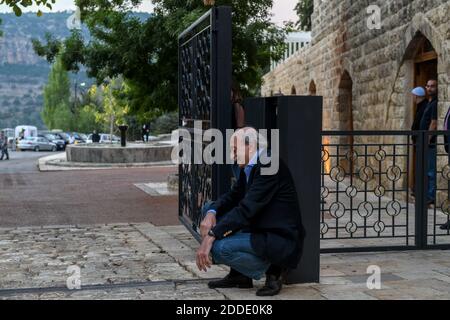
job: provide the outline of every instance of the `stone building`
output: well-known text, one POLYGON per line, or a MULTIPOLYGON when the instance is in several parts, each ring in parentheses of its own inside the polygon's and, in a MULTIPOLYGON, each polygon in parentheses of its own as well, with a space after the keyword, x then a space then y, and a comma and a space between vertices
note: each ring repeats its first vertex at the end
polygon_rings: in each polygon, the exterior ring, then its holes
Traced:
POLYGON ((311 44, 301 50, 279 65, 265 76, 262 94, 268 96, 280 92, 286 95, 294 93, 301 95, 319 95, 324 97, 324 111, 323 128, 329 130, 409 130, 413 120, 414 109, 410 91, 415 86, 425 86, 427 78, 438 78, 440 129, 450 103, 450 1, 445 0, 314 0, 314 7, 311 44), (374 5, 380 7, 381 28, 373 29, 369 27, 368 20, 373 13, 367 8, 374 5))

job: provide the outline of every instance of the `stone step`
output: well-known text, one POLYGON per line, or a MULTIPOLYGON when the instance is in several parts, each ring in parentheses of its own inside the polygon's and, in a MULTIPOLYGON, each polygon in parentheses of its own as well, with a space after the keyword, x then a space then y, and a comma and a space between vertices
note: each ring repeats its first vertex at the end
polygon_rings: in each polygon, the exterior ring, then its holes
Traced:
POLYGON ((196 265, 196 255, 195 240, 183 226, 165 227, 157 227, 149 223, 145 223, 143 224, 134 225, 136 229, 140 231, 145 236, 176 260, 175 261, 195 276, 201 279, 214 278, 221 278, 225 276, 228 271, 224 266, 214 265, 206 272, 200 271, 196 265), (183 242, 179 240, 183 238, 183 242))

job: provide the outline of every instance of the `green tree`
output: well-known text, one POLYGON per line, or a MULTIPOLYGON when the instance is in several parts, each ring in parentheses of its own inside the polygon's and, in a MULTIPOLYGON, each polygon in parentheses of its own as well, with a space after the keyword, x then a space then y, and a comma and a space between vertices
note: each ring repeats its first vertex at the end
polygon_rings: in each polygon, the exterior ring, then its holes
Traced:
POLYGON ((68 121, 68 118, 71 118, 70 113, 70 82, 67 70, 63 66, 62 61, 60 56, 58 56, 53 64, 50 72, 47 85, 44 88, 44 105, 41 117, 46 126, 50 129, 60 129, 67 130, 71 129, 71 121, 68 121))
POLYGON ((314 7, 314 0, 299 0, 299 1, 296 6, 295 9, 299 18, 298 22, 296 24, 297 27, 304 31, 311 31, 312 26, 312 22, 311 18, 313 13, 314 7))
POLYGON ((129 107, 125 98, 126 92, 128 89, 126 85, 121 78, 117 78, 99 86, 92 86, 89 91, 89 94, 93 101, 101 102, 101 108, 96 108, 94 104, 92 103, 84 107, 80 115, 80 120, 92 121, 92 119, 95 119, 95 123, 100 125, 103 129, 109 127, 110 134, 113 134, 117 126, 127 123, 129 111, 129 107))
MULTIPOLYGON (((33 5, 37 5, 40 8, 45 6, 46 7, 50 9, 52 9, 52 5, 57 1, 55 0, 0 0, 0 4, 10 6, 17 17, 22 15, 22 11, 24 8, 29 7, 33 5)), ((37 15, 40 16, 42 15, 42 11, 40 9, 37 11, 37 15)))
MULTIPOLYGON (((131 112, 147 119, 156 117, 165 112, 177 109, 177 83, 178 64, 177 57, 178 35, 208 9, 201 0, 154 0, 155 12, 150 18, 143 21, 129 11, 142 0, 76 0, 80 7, 83 21, 90 29, 91 37, 89 44, 81 39, 79 34, 74 34, 63 42, 65 50, 61 54, 66 68, 72 71, 78 63, 86 66, 90 77, 95 77, 100 85, 107 78, 113 78, 122 75, 127 86, 127 97, 131 112)), ((233 76, 244 91, 249 94, 257 94, 262 82, 262 76, 268 70, 271 59, 278 60, 284 51, 285 31, 272 24, 270 11, 274 0, 218 0, 215 5, 230 5, 233 9, 233 76)), ((47 44, 35 43, 36 52, 51 61, 52 47, 61 48, 47 39, 47 44)))
POLYGON ((96 114, 97 110, 98 111, 97 107, 93 104, 87 104, 80 108, 80 109, 76 118, 75 125, 74 129, 78 132, 82 132, 86 133, 91 132, 95 129, 99 130, 98 129, 100 126, 97 121, 96 114))

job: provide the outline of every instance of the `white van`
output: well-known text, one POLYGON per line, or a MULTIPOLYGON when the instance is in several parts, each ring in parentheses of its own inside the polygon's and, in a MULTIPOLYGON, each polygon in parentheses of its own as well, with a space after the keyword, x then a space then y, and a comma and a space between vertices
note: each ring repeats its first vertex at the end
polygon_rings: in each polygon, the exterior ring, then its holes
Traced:
POLYGON ((15 139, 20 138, 23 136, 23 138, 32 137, 37 137, 38 135, 38 131, 36 127, 32 126, 29 126, 24 125, 20 126, 17 126, 15 129, 15 139))

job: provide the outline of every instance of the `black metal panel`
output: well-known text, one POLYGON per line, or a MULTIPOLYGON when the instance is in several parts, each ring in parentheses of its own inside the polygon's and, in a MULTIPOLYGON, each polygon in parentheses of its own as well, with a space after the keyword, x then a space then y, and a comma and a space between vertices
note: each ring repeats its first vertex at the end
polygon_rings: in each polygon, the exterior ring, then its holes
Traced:
POLYGON ((304 241, 303 256, 297 269, 290 272, 287 280, 291 283, 298 283, 319 282, 320 258, 319 223, 317 217, 320 207, 320 182, 317 178, 320 173, 322 114, 322 97, 314 96, 286 96, 278 98, 278 114, 277 127, 280 131, 280 157, 288 164, 297 189, 303 224, 306 231, 306 237, 304 241))
POLYGON ((448 152, 450 145, 445 145, 444 136, 450 136, 450 133, 445 131, 431 132, 424 133, 423 141, 424 167, 424 190, 422 196, 422 201, 426 203, 426 194, 428 179, 426 164, 428 163, 429 147, 436 148, 436 156, 434 159, 434 163, 436 178, 434 185, 435 189, 435 199, 432 206, 431 214, 424 214, 422 218, 424 222, 422 231, 423 237, 422 244, 428 248, 450 248, 450 229, 442 230, 439 226, 450 222, 450 156, 448 152), (430 145, 429 142, 432 135, 436 135, 436 142, 430 145))
MULTIPOLYGON (((190 144, 193 151, 196 143, 201 143, 194 140, 194 134, 201 136, 207 129, 217 128, 225 135, 226 128, 231 128, 230 100, 231 82, 231 9, 227 7, 214 7, 200 18, 179 36, 179 89, 178 95, 179 105, 180 129, 185 129, 192 133, 190 144), (200 133, 194 130, 194 122, 200 122, 200 133)), ((192 152, 191 164, 182 164, 179 168, 179 212, 180 220, 189 227, 192 232, 196 233, 201 217, 201 209, 205 202, 215 199, 229 188, 229 175, 230 169, 225 165, 216 165, 194 164, 194 152, 192 152)), ((206 146, 202 142, 201 151, 206 146)))
POLYGON ((298 283, 319 282, 320 256, 319 214, 320 210, 320 172, 322 105, 322 97, 317 97, 285 96, 287 97, 253 98, 245 100, 246 120, 247 124, 259 129, 278 129, 280 137, 279 145, 280 157, 288 166, 295 182, 302 214, 302 219, 306 232, 302 259, 297 269, 290 272, 287 279, 289 283, 298 283))

